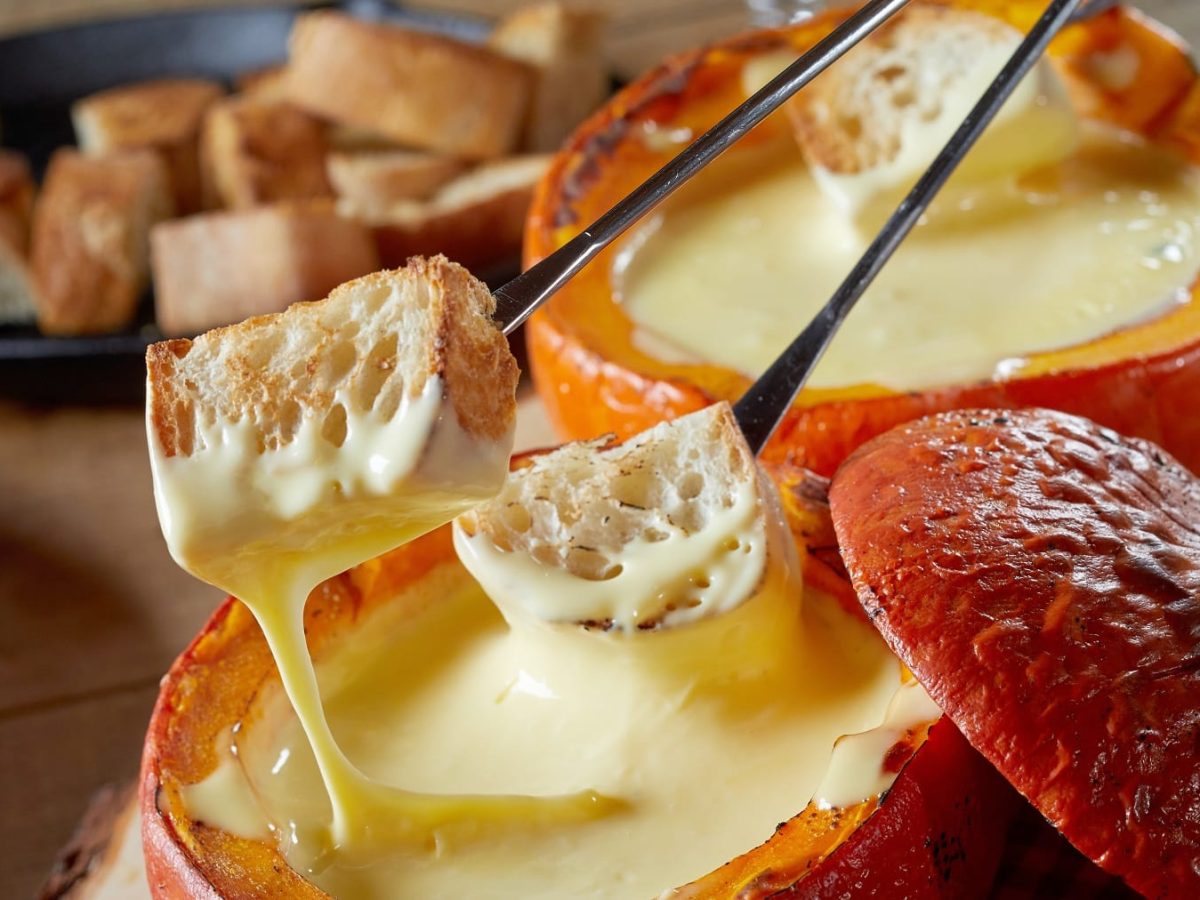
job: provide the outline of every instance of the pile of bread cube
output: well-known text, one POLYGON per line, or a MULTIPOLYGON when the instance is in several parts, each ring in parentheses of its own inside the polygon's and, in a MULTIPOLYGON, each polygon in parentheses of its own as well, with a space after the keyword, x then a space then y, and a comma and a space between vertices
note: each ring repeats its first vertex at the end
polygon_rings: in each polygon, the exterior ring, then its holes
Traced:
POLYGON ((80 99, 71 108, 78 146, 57 149, 38 189, 25 158, 0 149, 0 322, 35 321, 47 335, 97 334, 130 328, 152 277, 155 325, 166 335, 186 335, 323 296, 335 285, 380 268, 402 265, 410 255, 440 253, 477 270, 516 260, 531 192, 559 144, 604 98, 610 84, 601 52, 600 17, 550 3, 519 10, 499 23, 482 45, 322 10, 297 16, 285 65, 240 76, 232 94, 216 81, 171 78, 120 86, 80 99))

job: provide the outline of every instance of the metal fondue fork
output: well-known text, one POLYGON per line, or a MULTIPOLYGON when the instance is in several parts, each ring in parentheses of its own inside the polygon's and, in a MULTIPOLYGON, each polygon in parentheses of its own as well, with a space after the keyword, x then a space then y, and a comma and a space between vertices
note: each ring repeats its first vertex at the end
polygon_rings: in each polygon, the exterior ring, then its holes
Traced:
POLYGON ((515 330, 525 319, 600 252, 701 169, 718 156, 910 1, 910 0, 872 0, 696 140, 581 233, 495 292, 497 303, 495 318, 506 335, 515 330))
MULTIPOLYGON (((802 332, 734 406, 734 414, 754 453, 761 451, 851 309, 911 231, 946 181, 1060 29, 1070 21, 1111 8, 1118 0, 1053 0, 937 157, 895 211, 837 291, 802 332)), ((658 171, 576 237, 495 292, 497 307, 495 317, 506 335, 511 332, 612 241, 896 12, 910 0, 872 0, 658 171)))
MULTIPOLYGON (((1051 0, 1046 10, 920 179, 898 206, 839 288, 811 321, 734 406, 734 414, 753 453, 762 450, 823 355, 842 322, 915 225, 944 184, 1025 75, 1031 70, 1055 35, 1073 16, 1084 0, 1051 0)), ((1095 12, 1095 6, 1111 4, 1091 4, 1087 13, 1095 12)))

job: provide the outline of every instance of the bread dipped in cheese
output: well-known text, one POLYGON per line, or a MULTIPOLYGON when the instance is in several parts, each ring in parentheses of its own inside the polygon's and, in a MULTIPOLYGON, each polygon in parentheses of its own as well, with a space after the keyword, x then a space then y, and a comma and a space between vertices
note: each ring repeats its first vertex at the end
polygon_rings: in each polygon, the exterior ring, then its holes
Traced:
POLYGON ((234 593, 251 588, 242 578, 255 576, 243 565, 255 552, 269 558, 310 556, 314 546, 346 545, 303 575, 313 584, 449 520, 461 510, 499 489, 507 470, 515 418, 516 363, 490 317, 495 302, 486 288, 460 267, 438 257, 345 283, 322 302, 295 304, 282 314, 260 317, 189 340, 165 341, 148 349, 147 424, 160 518, 171 554, 188 570, 234 593))
MULTIPOLYGON (((1020 44, 1022 32, 997 18, 967 9, 917 5, 909 8, 876 31, 787 106, 797 137, 816 182, 838 206, 860 219, 873 233, 933 160, 1020 44)), ((1048 59, 1042 59, 1019 85, 959 167, 940 202, 951 202, 962 185, 1018 176, 1062 162, 1078 148, 1080 125, 1064 84, 1048 59)))
POLYGON ((569 445, 532 459, 512 474, 499 494, 456 519, 454 540, 461 560, 506 614, 618 632, 673 628, 727 615, 757 595, 797 593, 799 562, 783 524, 774 488, 756 464, 726 404, 656 427, 608 449, 603 441, 569 445))

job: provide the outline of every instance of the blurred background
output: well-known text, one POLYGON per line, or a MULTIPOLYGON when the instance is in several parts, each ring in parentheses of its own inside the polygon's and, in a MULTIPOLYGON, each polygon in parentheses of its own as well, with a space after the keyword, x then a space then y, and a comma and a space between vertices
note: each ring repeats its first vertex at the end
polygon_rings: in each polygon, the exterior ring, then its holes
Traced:
MULTIPOLYGON (((0 265, 0 848, 0 897, 83 896, 90 862, 111 831, 136 835, 119 790, 93 808, 91 824, 55 863, 97 789, 132 780, 159 678, 221 600, 219 593, 183 574, 168 557, 155 518, 141 408, 144 346, 166 334, 187 334, 258 311, 264 296, 278 308, 361 273, 456 241, 452 255, 498 281, 517 268, 521 220, 534 182, 560 139, 613 89, 673 52, 808 11, 805 0, 589 0, 530 18, 513 17, 523 0, 424 0, 402 5, 370 0, 333 4, 355 16, 445 33, 541 67, 566 66, 578 95, 547 116, 545 127, 507 135, 496 146, 410 148, 404 140, 322 112, 320 97, 302 111, 287 106, 271 77, 284 60, 294 9, 245 0, 0 0, 0 147, 0 265), (108 220, 94 223, 83 197, 100 185, 132 237, 116 237, 108 220), (164 76, 194 79, 188 88, 147 95, 143 81, 164 76), (30 235, 29 217, 36 191, 47 210, 30 235), (247 254, 272 260, 271 270, 251 277, 247 254), (154 151, 113 162, 112 149, 132 146, 154 151), (132 246, 154 228, 154 260, 132 246), (88 254, 124 265, 95 274, 88 254), (484 218, 492 224, 479 234, 463 224, 484 218), (210 306, 193 300, 212 281, 210 306), (141 84, 131 95, 96 93, 141 84)), ((1142 0, 1140 7, 1200 43, 1198 0, 1142 0)), ((147 896, 137 877, 137 840, 131 840, 107 896, 147 896)), ((550 441, 545 424, 529 410, 520 440, 528 445, 550 441)))

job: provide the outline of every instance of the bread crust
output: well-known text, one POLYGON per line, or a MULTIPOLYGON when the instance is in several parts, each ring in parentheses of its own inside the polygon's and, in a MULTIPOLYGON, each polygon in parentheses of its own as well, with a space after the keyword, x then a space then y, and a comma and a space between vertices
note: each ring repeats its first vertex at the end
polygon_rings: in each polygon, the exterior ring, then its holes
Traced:
POLYGON ((278 64, 241 72, 234 79, 234 86, 237 93, 242 96, 263 100, 278 101, 285 99, 286 64, 278 64))
POLYGON ((209 108, 205 116, 200 142, 200 154, 205 206, 239 209, 281 201, 330 197, 332 192, 325 170, 326 139, 324 124, 287 102, 263 100, 256 97, 234 97, 218 101, 209 108))
POLYGON ((159 224, 151 234, 156 320, 166 335, 187 335, 255 315, 279 312, 292 303, 320 298, 341 283, 378 269, 378 259, 367 227, 337 214, 329 200, 271 205, 235 211, 207 213, 159 224))
POLYGON ((403 144, 478 159, 498 156, 515 150, 531 93, 532 75, 526 66, 483 48, 442 37, 381 24, 361 22, 335 12, 315 12, 298 17, 291 36, 287 83, 287 98, 302 108, 339 123, 361 126, 403 144))
POLYGON ((512 426, 516 413, 515 388, 519 370, 503 335, 491 318, 496 302, 485 286, 462 268, 441 257, 411 259, 407 268, 377 272, 336 287, 324 301, 295 303, 283 313, 254 317, 235 325, 212 330, 195 340, 179 339, 156 343, 147 349, 148 396, 147 413, 151 430, 167 457, 194 453, 196 415, 206 411, 235 421, 249 414, 262 426, 286 418, 297 403, 304 414, 322 415, 330 409, 341 381, 328 375, 340 338, 322 322, 331 316, 344 321, 357 294, 416 285, 427 292, 428 305, 417 311, 427 318, 429 339, 418 348, 418 357, 403 360, 394 350, 390 355, 358 361, 386 372, 402 368, 403 389, 411 398, 419 395, 430 377, 440 376, 459 425, 469 434, 491 440, 501 439, 512 426), (198 407, 201 402, 185 361, 197 345, 220 354, 226 384, 206 410, 198 407), (284 333, 303 336, 302 343, 287 350, 298 357, 284 374, 262 364, 262 348, 284 333))
POLYGON ((132 319, 148 278, 148 235, 151 227, 171 213, 166 170, 159 157, 150 151, 128 151, 100 157, 85 156, 71 148, 62 148, 53 155, 33 215, 31 263, 39 301, 38 326, 49 335, 110 331, 126 326, 132 319))
POLYGON ((549 163, 549 157, 529 156, 487 163, 446 184, 428 202, 399 204, 386 211, 357 209, 347 204, 341 205, 348 213, 363 216, 371 225, 381 262, 385 265, 398 265, 410 256, 442 253, 457 262, 475 268, 497 264, 520 254, 525 220, 536 185, 549 163))
POLYGON ((429 199, 441 187, 465 169, 467 163, 457 158, 443 155, 400 150, 369 152, 332 152, 326 159, 327 175, 338 197, 350 204, 356 211, 369 217, 381 215, 392 205, 405 201, 429 199))
POLYGON ((225 92, 218 83, 202 79, 160 79, 116 87, 87 96, 72 105, 71 113, 79 145, 86 154, 100 155, 122 150, 141 149, 154 151, 160 154, 169 171, 176 210, 181 214, 198 210, 201 204, 201 188, 197 149, 198 136, 205 110, 225 92))

